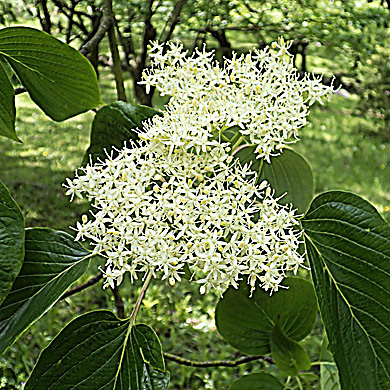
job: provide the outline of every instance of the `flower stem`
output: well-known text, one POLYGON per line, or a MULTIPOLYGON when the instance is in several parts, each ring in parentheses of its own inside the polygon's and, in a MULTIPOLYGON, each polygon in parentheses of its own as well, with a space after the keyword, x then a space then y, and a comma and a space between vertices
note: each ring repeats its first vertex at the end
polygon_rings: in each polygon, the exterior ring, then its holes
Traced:
POLYGON ((260 181, 260 179, 264 163, 264 159, 262 158, 260 161, 260 165, 258 170, 257 172, 257 176, 256 183, 257 185, 260 181))
POLYGON ((139 295, 132 313, 130 317, 130 329, 134 324, 137 316, 143 299, 146 291, 149 285, 153 275, 153 270, 150 270, 146 278, 142 287, 139 295))
POLYGON ((242 134, 241 137, 236 141, 232 147, 233 152, 238 146, 240 146, 240 145, 245 138, 244 134, 243 136, 242 134))
POLYGON ((212 138, 214 140, 221 139, 226 142, 230 142, 229 138, 225 136, 225 135, 221 133, 223 132, 218 132, 214 134, 212 138))
POLYGON ((220 136, 223 141, 228 142, 229 142, 229 138, 225 136, 225 135, 221 133, 220 136))
POLYGON ((235 135, 230 139, 230 143, 233 145, 238 139, 241 135, 241 134, 238 130, 235 135))
POLYGON ((290 376, 289 375, 284 385, 282 386, 285 388, 288 386, 290 382, 292 377, 290 376))
POLYGON ((204 361, 195 361, 188 359, 179 356, 164 352, 164 357, 166 360, 170 360, 182 365, 186 366, 203 368, 216 367, 235 367, 239 365, 248 363, 249 362, 259 360, 264 361, 270 364, 275 364, 272 358, 268 356, 244 356, 239 358, 235 360, 226 360, 204 361))
POLYGON ((324 365, 335 365, 335 362, 323 361, 315 361, 317 362, 313 362, 312 361, 311 366, 324 365))
POLYGON ((298 384, 300 390, 304 390, 302 384, 302 383, 299 377, 297 375, 295 378, 298 384))

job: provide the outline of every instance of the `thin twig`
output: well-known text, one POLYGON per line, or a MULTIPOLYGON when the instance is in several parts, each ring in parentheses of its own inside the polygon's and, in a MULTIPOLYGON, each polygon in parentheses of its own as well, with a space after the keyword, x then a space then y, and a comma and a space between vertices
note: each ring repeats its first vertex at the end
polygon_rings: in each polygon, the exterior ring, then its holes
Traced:
POLYGON ((195 361, 171 354, 164 352, 164 357, 166 360, 170 360, 182 365, 193 367, 198 367, 202 368, 211 367, 222 367, 220 366, 229 367, 233 367, 253 361, 257 360, 261 360, 271 364, 275 364, 274 360, 268 356, 246 356, 239 358, 235 360, 227 360, 205 361, 195 361))
MULTIPOLYGON (((117 42, 115 31, 115 26, 112 22, 108 30, 108 35, 109 45, 113 63, 113 67, 112 68, 114 75, 116 85, 117 95, 118 100, 121 100, 127 102, 126 92, 125 91, 124 82, 120 59, 117 42)), ((111 18, 114 23, 114 16, 112 8, 112 0, 106 0, 104 1, 106 12, 111 18)))
POLYGON ((103 275, 101 272, 100 273, 90 279, 86 282, 76 286, 72 288, 67 291, 61 296, 59 300, 62 300, 85 289, 97 283, 102 279, 103 275))
POLYGON ((119 318, 124 319, 125 317, 124 305, 118 286, 115 286, 115 288, 111 288, 112 293, 113 293, 115 305, 117 312, 118 319, 119 318))
MULTIPOLYGON (((67 18, 68 16, 68 15, 64 9, 64 8, 69 11, 73 10, 72 9, 72 6, 67 5, 65 2, 63 2, 56 0, 52 0, 59 10, 59 12, 63 13, 67 18)), ((76 11, 75 9, 74 13, 79 16, 83 16, 87 17, 91 19, 91 15, 85 12, 81 11, 76 11)))
POLYGON ((80 48, 80 53, 85 56, 94 50, 103 38, 106 33, 113 24, 113 20, 112 11, 110 14, 110 10, 105 3, 105 5, 103 8, 103 15, 101 19, 99 27, 94 36, 80 48))
MULTIPOLYGON (((109 29, 113 24, 113 16, 112 12, 107 12, 103 6, 103 15, 100 22, 99 26, 95 34, 80 48, 79 52, 85 56, 86 56, 94 50, 103 38, 109 29)), ((21 94, 28 91, 22 86, 18 87, 14 90, 15 95, 21 94)))
POLYGON ((142 287, 136 303, 132 313, 131 312, 130 321, 130 327, 134 324, 141 305, 143 298, 152 278, 153 274, 153 270, 150 270, 148 274, 142 287))
POLYGON ((163 42, 168 42, 171 38, 172 35, 176 27, 180 20, 180 15, 183 7, 187 1, 188 0, 178 0, 174 7, 172 14, 172 17, 168 33, 167 33, 163 42))

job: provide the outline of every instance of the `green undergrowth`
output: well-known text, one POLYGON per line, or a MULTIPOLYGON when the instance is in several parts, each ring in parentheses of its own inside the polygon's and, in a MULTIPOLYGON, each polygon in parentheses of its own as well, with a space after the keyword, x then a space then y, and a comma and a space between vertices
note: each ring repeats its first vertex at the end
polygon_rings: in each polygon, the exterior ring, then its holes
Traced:
POLYGON ((294 145, 294 149, 304 155, 312 167, 316 184, 316 193, 334 189, 350 191, 356 193, 370 201, 386 219, 390 221, 390 145, 389 138, 381 136, 376 130, 376 124, 356 112, 360 101, 353 94, 348 98, 336 95, 332 97, 330 104, 326 102, 323 106, 317 105, 312 111, 309 118, 309 123, 300 133, 301 141, 294 145))
MULTIPOLYGON (((27 226, 47 226, 72 233, 69 227, 87 211, 87 203, 80 201, 70 203, 61 184, 69 177, 73 177, 74 169, 78 167, 88 144, 92 112, 84 114, 62 123, 51 122, 31 101, 26 93, 17 97, 17 133, 23 143, 19 144, 0 137, 0 178, 9 189, 25 215, 27 226)), ((332 189, 341 189, 356 192, 374 204, 385 217, 390 221, 390 144, 379 137, 375 137, 375 125, 365 118, 355 114, 359 100, 353 96, 348 98, 335 95, 329 104, 314 107, 310 116, 310 124, 300 133, 301 141, 293 147, 304 155, 312 166, 316 182, 316 193, 332 189)), ((194 360, 205 360, 234 359, 241 355, 223 341, 215 330, 213 311, 219 297, 212 293, 205 296, 199 294, 197 284, 186 281, 172 288, 163 282, 154 281, 147 293, 139 320, 153 327, 161 339, 164 351, 194 360)), ((40 351, 74 317, 91 310, 105 308, 114 309, 114 301, 110 290, 103 292, 101 280, 97 285, 58 303, 28 330, 5 354, 0 360, 4 385, 0 384, 0 388, 11 388, 12 381, 17 382, 16 388, 21 388, 23 381, 31 370, 40 351)), ((170 389, 226 389, 233 379, 247 371, 260 372, 263 363, 255 362, 235 368, 188 368, 168 361, 168 368, 171 372, 170 389)), ((311 335, 303 342, 313 361, 318 361, 322 329, 319 321, 311 335)), ((130 313, 137 296, 140 280, 133 286, 127 278, 121 287, 126 313, 130 313)), ((102 78, 103 100, 108 103, 115 99, 110 76, 103 71, 102 78)), ((98 261, 92 263, 81 283, 97 273, 98 261)))

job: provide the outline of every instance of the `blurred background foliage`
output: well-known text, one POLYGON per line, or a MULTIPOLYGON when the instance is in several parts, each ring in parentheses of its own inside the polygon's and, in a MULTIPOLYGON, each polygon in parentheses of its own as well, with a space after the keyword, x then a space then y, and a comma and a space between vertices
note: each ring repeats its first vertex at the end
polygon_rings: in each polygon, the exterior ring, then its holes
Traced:
MULTIPOLYGON (((300 132, 302 140, 293 147, 304 155, 312 166, 316 182, 316 193, 332 189, 343 189, 358 193, 371 201, 386 218, 390 218, 390 0, 269 0, 114 0, 116 27, 128 99, 134 102, 162 107, 164 100, 156 93, 148 95, 139 84, 143 70, 149 66, 147 48, 150 40, 181 40, 190 53, 206 44, 208 50, 214 49, 218 58, 231 57, 233 52, 245 53, 254 48, 262 48, 281 36, 292 41, 291 51, 298 71, 324 75, 324 82, 328 84, 335 75, 335 84, 343 86, 329 104, 315 106, 309 118, 310 124, 300 132)), ((17 133, 24 143, 18 144, 4 138, 0 139, 0 178, 9 189, 25 215, 27 226, 46 226, 71 232, 69 228, 88 209, 88 205, 80 201, 69 204, 61 185, 80 164, 89 140, 90 125, 94 114, 90 112, 61 123, 52 122, 33 104, 27 94, 17 95, 17 133)), ((199 296, 197 284, 185 282, 173 288, 156 280, 148 292, 140 320, 154 327, 161 339, 165 351, 195 360, 231 359, 239 356, 238 352, 224 343, 215 330, 213 314, 218 295, 199 296)), ((109 291, 102 292, 101 283, 59 302, 27 331, 0 359, 0 389, 19 389, 30 372, 39 353, 68 321, 77 315, 99 308, 115 309, 114 300, 109 291)), ((0 26, 26 25, 41 29, 79 49, 96 31, 102 16, 100 0, 1 0, 0 5, 0 26)), ((171 378, 170 389, 226 389, 233 379, 246 372, 259 372, 264 363, 255 362, 235 368, 202 369, 185 367, 168 361, 171 378)), ((88 57, 98 73, 103 99, 108 104, 116 99, 115 84, 111 70, 112 64, 107 43, 104 39, 88 57)), ((319 360, 322 335, 321 321, 304 343, 313 362, 319 360)), ((132 286, 127 279, 120 289, 128 315, 140 286, 132 286)), ((94 263, 81 282, 96 274, 98 265, 94 263)), ((311 387, 320 389, 314 377, 311 387)))
MULTIPOLYGON (((127 77, 131 78, 135 99, 141 103, 151 105, 151 99, 137 83, 148 64, 147 47, 150 40, 166 41, 176 39, 182 41, 191 53, 196 47, 200 48, 206 43, 208 49, 215 49, 218 55, 230 58, 233 50, 239 53, 246 52, 253 48, 262 48, 281 36, 293 42, 290 51, 294 55, 296 67, 302 72, 324 73, 327 78, 336 76, 336 84, 342 84, 346 90, 357 93, 362 99, 361 109, 381 121, 384 129, 389 127, 389 77, 390 35, 389 30, 390 0, 293 0, 230 0, 113 0, 116 23, 116 29, 122 54, 122 65, 127 77)), ((3 26, 18 23, 34 25, 79 49, 97 30, 102 14, 102 0, 3 0, 0 6, 0 22, 3 26)), ((107 52, 107 44, 103 41, 89 57, 97 70, 111 65, 107 52)))

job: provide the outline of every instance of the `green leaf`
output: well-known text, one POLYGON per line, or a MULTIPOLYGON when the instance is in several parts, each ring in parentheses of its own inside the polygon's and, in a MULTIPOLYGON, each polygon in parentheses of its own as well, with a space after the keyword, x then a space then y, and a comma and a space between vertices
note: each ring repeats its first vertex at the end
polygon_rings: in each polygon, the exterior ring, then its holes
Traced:
POLYGON ((144 324, 140 324, 135 326, 134 333, 135 337, 143 359, 145 363, 147 363, 152 367, 163 372, 165 371, 165 364, 162 351, 162 347, 160 341, 158 337, 152 328, 144 324))
POLYGON ((329 364, 321 364, 320 369, 320 380, 321 390, 341 390, 340 385, 338 371, 335 363, 334 362, 333 357, 331 353, 328 349, 328 340, 325 334, 321 347, 320 360, 323 362, 329 362, 329 364))
POLYGON ((4 136, 16 141, 19 141, 15 131, 15 100, 14 89, 2 64, 0 60, 0 86, 1 84, 0 93, 0 135, 4 136))
POLYGON ((283 385, 272 375, 265 373, 257 373, 255 374, 246 375, 240 378, 232 384, 229 388, 229 390, 244 390, 242 389, 249 390, 283 390, 283 385))
POLYGON ((89 61, 77 51, 70 46, 43 32, 32 28, 24 27, 8 27, 0 30, 0 54, 11 66, 30 95, 33 101, 51 118, 56 121, 62 121, 102 104, 95 71, 89 61))
POLYGON ((103 107, 97 112, 93 121, 90 139, 90 144, 83 161, 83 165, 88 163, 91 155, 93 163, 99 158, 104 160, 107 157, 105 151, 111 152, 112 148, 122 149, 125 141, 138 139, 138 134, 133 130, 136 128, 142 128, 142 122, 158 113, 159 112, 147 106, 134 105, 127 103, 118 101, 103 107))
POLYGON ((95 311, 80 316, 67 325, 42 353, 26 385, 24 390, 33 389, 79 389, 83 388, 126 389, 140 389, 142 384, 143 368, 144 364, 136 343, 129 326, 129 320, 119 320, 113 313, 106 311, 95 311))
POLYGON ((278 321, 284 333, 293 340, 298 341, 307 336, 312 330, 317 313, 317 304, 312 283, 302 278, 296 277, 287 277, 283 284, 289 288, 280 290, 271 296, 258 287, 251 298, 247 283, 244 279, 237 290, 231 287, 226 291, 217 306, 215 315, 217 329, 225 340, 243 353, 257 355, 265 354, 270 352, 270 335, 278 321))
POLYGON ((121 101, 116 101, 111 106, 119 108, 124 114, 128 118, 134 123, 137 127, 142 128, 142 122, 147 119, 157 114, 161 115, 158 111, 150 107, 141 105, 136 105, 128 103, 121 101))
POLYGON ((79 389, 132 390, 161 390, 166 389, 169 375, 159 374, 144 363, 142 357, 135 334, 135 328, 131 327, 130 320, 120 320, 113 313, 104 310, 87 313, 77 318, 67 325, 42 353, 26 385, 24 390, 33 389, 52 390, 79 389))
POLYGON ((309 164, 301 155, 288 148, 284 149, 282 154, 276 157, 272 157, 270 164, 256 158, 255 150, 257 146, 245 146, 236 153, 242 164, 252 162, 252 170, 258 172, 261 170, 259 181, 266 180, 275 191, 275 197, 279 197, 286 193, 279 201, 280 204, 293 204, 294 208, 297 208, 299 213, 305 213, 309 207, 311 200, 312 202, 314 191, 314 182, 312 172, 309 164))
POLYGON ((170 376, 169 372, 167 371, 164 373, 160 371, 154 369, 147 364, 144 364, 144 370, 143 377, 142 390, 167 390, 169 384, 170 376))
POLYGON ((305 213, 309 207, 314 195, 314 181, 311 169, 306 159, 296 152, 290 149, 286 148, 281 155, 271 158, 271 164, 264 163, 260 180, 267 180, 275 191, 275 196, 277 197, 287 193, 278 203, 285 204, 292 203, 295 208, 297 208, 299 213, 305 213))
POLYGON ((82 276, 88 266, 90 253, 74 241, 73 237, 66 233, 44 228, 26 229, 25 248, 25 256, 22 268, 14 283, 10 292, 0 307, 0 353, 4 352, 18 337, 28 327, 41 316, 55 303, 72 283, 82 276))
POLYGON ((364 390, 369 389, 381 390, 389 389, 390 375, 390 225, 384 221, 373 206, 359 196, 346 192, 332 191, 320 195, 314 200, 302 223, 305 230, 305 241, 321 313, 329 340, 329 346, 339 370, 342 389, 364 390))
POLYGON ((287 337, 280 328, 279 324, 276 324, 271 335, 270 341, 272 356, 280 371, 286 375, 293 376, 297 375, 300 370, 309 370, 311 367, 311 362, 304 348, 296 342, 287 337))
POLYGON ((312 372, 301 372, 303 373, 299 373, 299 378, 303 380, 305 382, 312 382, 317 381, 321 378, 319 376, 312 372))
POLYGON ((9 292, 21 268, 24 256, 24 218, 18 206, 11 196, 8 190, 0 180, 0 303, 2 303, 9 292))
POLYGON ((251 167, 252 171, 259 173, 261 171, 263 164, 263 160, 261 159, 257 159, 257 154, 255 154, 255 152, 256 146, 244 144, 238 148, 234 155, 235 157, 239 159, 239 160, 242 165, 247 164, 251 164, 251 167))

